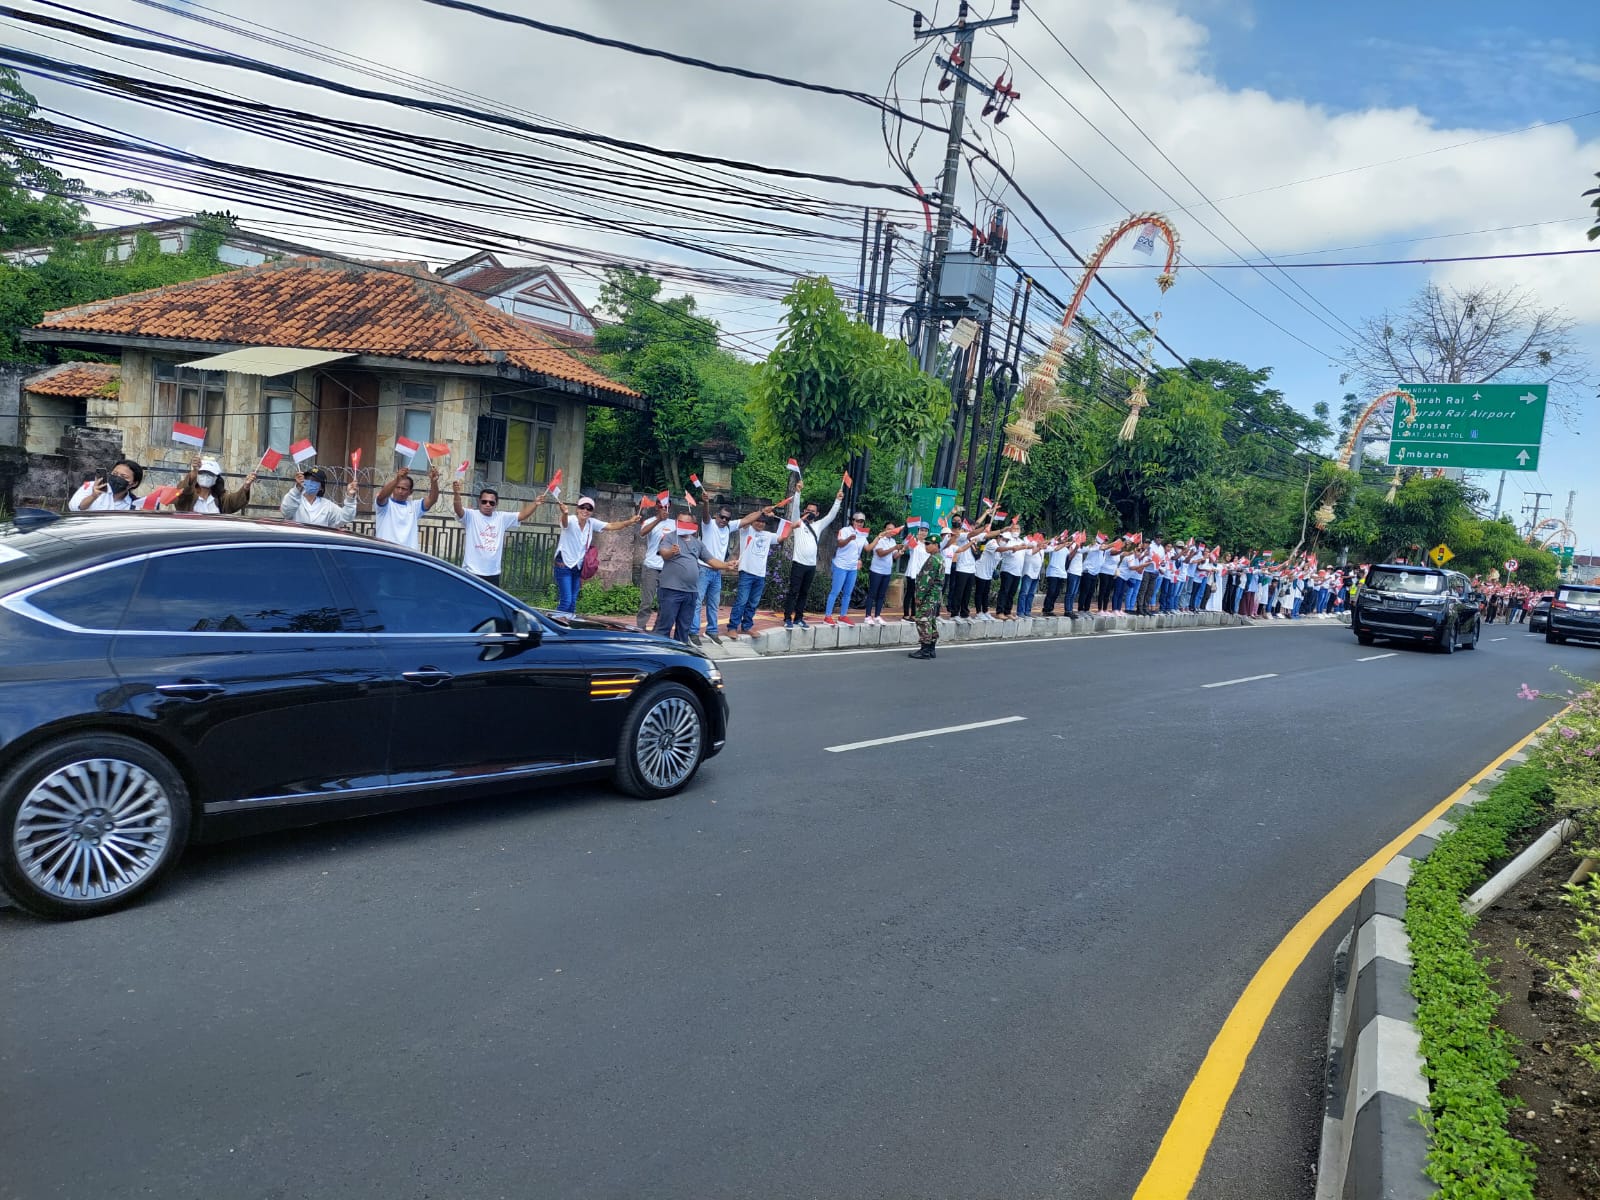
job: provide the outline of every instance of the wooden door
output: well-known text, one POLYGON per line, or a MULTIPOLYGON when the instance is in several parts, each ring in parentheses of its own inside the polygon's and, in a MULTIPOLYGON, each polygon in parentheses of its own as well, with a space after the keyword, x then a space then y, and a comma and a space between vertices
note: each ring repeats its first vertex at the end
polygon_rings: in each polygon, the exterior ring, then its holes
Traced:
MULTIPOLYGON (((316 438, 317 461, 341 482, 349 480, 351 456, 359 447, 362 455, 358 483, 368 485, 372 482, 377 461, 376 444, 379 386, 376 376, 362 372, 337 371, 323 373, 319 378, 318 398, 319 410, 316 438)), ((362 508, 370 505, 371 487, 362 486, 362 508)))

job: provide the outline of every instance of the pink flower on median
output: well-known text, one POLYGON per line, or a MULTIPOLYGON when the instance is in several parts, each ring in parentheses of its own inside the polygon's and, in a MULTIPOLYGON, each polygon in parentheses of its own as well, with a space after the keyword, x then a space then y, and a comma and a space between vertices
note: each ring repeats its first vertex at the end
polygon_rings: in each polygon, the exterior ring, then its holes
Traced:
POLYGON ((1576 987, 1568 988, 1568 994, 1570 998, 1576 1001, 1581 1001, 1582 997, 1582 994, 1580 989, 1576 987))
POLYGON ((1518 698, 1529 700, 1537 699, 1541 694, 1538 690, 1532 689, 1524 682, 1517 694, 1518 698))
POLYGON ((1569 741, 1575 739, 1578 735, 1578 731, 1572 727, 1562 726, 1559 731, 1562 738, 1569 741))

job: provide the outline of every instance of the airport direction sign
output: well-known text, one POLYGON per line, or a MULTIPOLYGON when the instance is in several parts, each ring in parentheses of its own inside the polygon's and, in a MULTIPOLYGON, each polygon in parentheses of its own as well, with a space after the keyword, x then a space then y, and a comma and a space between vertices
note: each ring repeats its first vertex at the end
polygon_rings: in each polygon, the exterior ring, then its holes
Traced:
POLYGON ((1475 384, 1407 384, 1402 387, 1416 400, 1416 421, 1408 423, 1409 406, 1402 400, 1397 401, 1388 461, 1393 466, 1537 471, 1549 385, 1475 384))

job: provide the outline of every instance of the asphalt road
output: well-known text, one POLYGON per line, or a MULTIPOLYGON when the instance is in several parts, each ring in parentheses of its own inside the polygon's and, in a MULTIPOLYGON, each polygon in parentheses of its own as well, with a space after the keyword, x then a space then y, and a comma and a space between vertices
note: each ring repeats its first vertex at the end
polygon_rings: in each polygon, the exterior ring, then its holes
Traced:
MULTIPOLYGON (((1285 931, 1345 874, 1552 711, 1514 697, 1519 683, 1550 687, 1549 663, 1600 671, 1600 649, 1549 647, 1518 629, 1456 657, 1358 646, 1345 628, 1325 624, 951 647, 926 664, 892 651, 727 663, 734 740, 684 797, 649 805, 587 787, 347 823, 201 849, 141 908, 93 921, 57 926, 0 911, 0 1197, 762 1197, 1127 1197, 1137 1184, 1194 1070, 1242 987, 1285 931), (1017 715, 1025 721, 837 753, 825 747, 1017 715)), ((1206 1197, 1310 1197, 1333 933, 1294 978, 1251 1059, 1195 1192, 1206 1197)))

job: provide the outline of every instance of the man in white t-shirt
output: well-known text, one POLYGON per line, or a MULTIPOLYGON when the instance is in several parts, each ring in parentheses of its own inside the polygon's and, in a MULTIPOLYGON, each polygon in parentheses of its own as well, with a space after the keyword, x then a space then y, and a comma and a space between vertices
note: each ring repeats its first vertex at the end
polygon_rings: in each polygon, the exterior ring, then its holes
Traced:
POLYGON ((1031 617, 1033 604, 1043 569, 1045 554, 1045 543, 1042 533, 1035 532, 1025 553, 1023 574, 1017 601, 1017 614, 1022 617, 1031 617))
POLYGON ((785 627, 808 627, 804 618, 806 601, 818 563, 820 540, 838 513, 844 494, 841 486, 826 516, 819 516, 819 506, 814 502, 806 502, 802 510, 800 493, 797 486, 789 501, 789 518, 797 522, 791 546, 791 564, 788 588, 784 603, 785 627))
MULTIPOLYGON (((727 560, 738 533, 761 517, 761 510, 754 511, 734 524, 731 510, 724 504, 711 516, 710 496, 702 492, 700 503, 700 539, 709 559, 727 560)), ((706 635, 715 643, 721 645, 718 622, 724 572, 702 559, 695 603, 689 626, 690 641, 700 645, 700 621, 704 614, 706 635)))
POLYGON ((735 639, 740 633, 751 634, 758 604, 766 584, 769 557, 772 547, 793 533, 793 525, 780 534, 768 528, 775 520, 773 506, 768 506, 754 513, 754 521, 737 535, 738 557, 738 589, 729 619, 728 634, 735 639))
POLYGON ((327 493, 329 483, 326 472, 319 466, 297 473, 295 485, 282 499, 279 511, 283 519, 310 526, 345 529, 355 517, 357 500, 355 483, 347 485, 343 504, 336 503, 327 493))
POLYGON ((464 508, 460 490, 460 482, 457 478, 452 485, 452 499, 454 511, 464 528, 463 569, 488 583, 498 586, 500 582, 506 531, 528 519, 549 493, 528 502, 517 512, 499 510, 500 496, 495 489, 487 487, 480 489, 477 507, 471 511, 464 508))
POLYGON ((649 631, 652 611, 655 607, 660 577, 664 562, 659 550, 662 538, 668 531, 667 505, 658 502, 655 512, 648 512, 641 506, 642 522, 638 533, 645 541, 646 552, 641 564, 640 585, 640 599, 635 629, 641 632, 649 631))
POLYGON ((429 489, 425 500, 413 498, 414 480, 404 467, 379 490, 374 502, 375 535, 378 539, 418 550, 420 517, 437 503, 440 495, 438 469, 429 464, 429 489))

